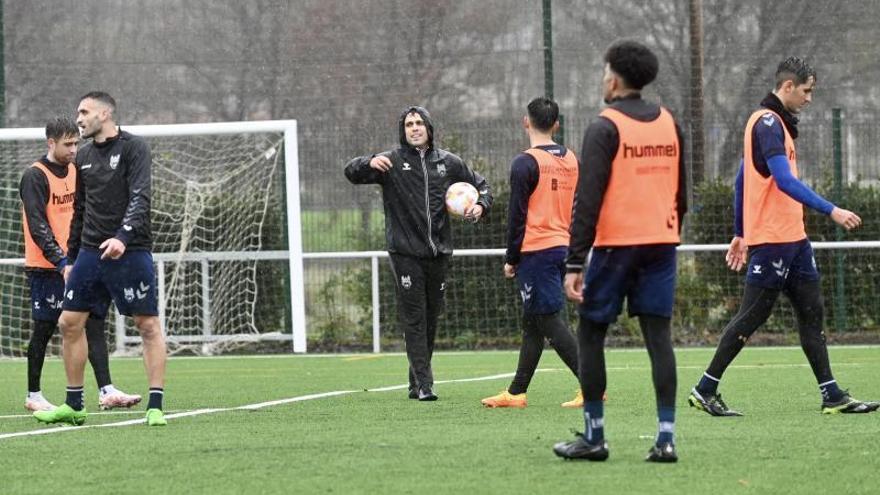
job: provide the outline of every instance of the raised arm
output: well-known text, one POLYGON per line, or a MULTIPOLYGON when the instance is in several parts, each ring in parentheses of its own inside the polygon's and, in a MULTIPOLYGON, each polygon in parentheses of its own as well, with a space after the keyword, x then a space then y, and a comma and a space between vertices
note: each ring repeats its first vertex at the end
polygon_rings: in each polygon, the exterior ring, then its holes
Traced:
POLYGON ((385 174, 392 166, 392 159, 393 151, 388 151, 375 155, 368 155, 357 157, 348 162, 344 169, 344 173, 347 179, 353 184, 383 184, 385 179, 385 174))

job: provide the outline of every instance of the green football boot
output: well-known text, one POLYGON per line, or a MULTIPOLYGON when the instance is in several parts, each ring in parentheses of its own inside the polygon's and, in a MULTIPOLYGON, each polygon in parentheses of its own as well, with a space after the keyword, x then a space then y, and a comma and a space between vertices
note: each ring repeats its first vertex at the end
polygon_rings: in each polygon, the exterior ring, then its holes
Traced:
POLYGON ((821 409, 822 414, 835 414, 842 413, 846 414, 859 413, 868 413, 876 411, 880 407, 880 403, 876 402, 862 401, 856 399, 849 395, 848 390, 844 390, 841 398, 837 401, 823 401, 821 409))
POLYGON ((146 413, 146 422, 148 426, 167 426, 167 421, 164 416, 164 412, 160 409, 152 408, 154 409, 148 409, 146 413))
POLYGON ((702 394, 695 388, 692 389, 688 399, 690 406, 714 416, 742 416, 742 413, 730 409, 722 399, 720 394, 702 394))
POLYGON ((39 422, 50 424, 61 423, 75 426, 79 426, 85 423, 87 415, 86 409, 77 411, 65 403, 51 411, 37 411, 32 414, 39 422))

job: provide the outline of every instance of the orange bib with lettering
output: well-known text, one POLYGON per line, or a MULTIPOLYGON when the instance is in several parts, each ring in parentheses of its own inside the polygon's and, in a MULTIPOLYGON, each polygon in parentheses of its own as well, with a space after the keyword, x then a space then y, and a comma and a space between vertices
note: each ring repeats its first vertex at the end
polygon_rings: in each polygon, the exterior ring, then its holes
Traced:
MULTIPOLYGON (((594 246, 628 246, 654 244, 680 244, 677 198, 679 183, 680 145, 673 117, 666 109, 661 107, 660 114, 654 121, 644 122, 632 118, 617 110, 608 108, 599 114, 613 122, 619 133, 619 146, 612 162, 610 179, 604 196, 597 225, 594 246)), ((590 157, 582 157, 588 167, 590 157)))
POLYGON ((524 237, 521 251, 530 252, 561 246, 569 246, 569 228, 571 221, 573 199, 578 177, 578 162, 573 152, 566 150, 565 156, 558 156, 538 148, 532 148, 524 151, 536 160, 539 170, 539 181, 529 199, 524 237))
MULTIPOLYGON (((31 166, 40 169, 46 177, 49 185, 49 195, 46 207, 46 214, 51 231, 62 250, 66 253, 71 221, 73 216, 73 205, 76 188, 76 167, 72 164, 68 164, 68 172, 65 178, 56 177, 44 164, 37 162, 31 166)), ((30 233, 27 217, 22 208, 22 213, 25 243, 25 266, 33 268, 55 268, 55 266, 46 259, 42 251, 32 237, 30 233)))

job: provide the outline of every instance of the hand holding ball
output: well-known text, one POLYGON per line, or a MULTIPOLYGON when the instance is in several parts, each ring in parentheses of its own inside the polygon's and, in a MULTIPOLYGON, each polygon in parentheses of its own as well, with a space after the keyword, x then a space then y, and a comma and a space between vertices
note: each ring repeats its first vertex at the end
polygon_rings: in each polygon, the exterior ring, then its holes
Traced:
POLYGON ((466 182, 459 182, 451 184, 446 193, 446 203, 447 211, 454 216, 463 217, 476 203, 479 197, 478 192, 474 186, 466 182))

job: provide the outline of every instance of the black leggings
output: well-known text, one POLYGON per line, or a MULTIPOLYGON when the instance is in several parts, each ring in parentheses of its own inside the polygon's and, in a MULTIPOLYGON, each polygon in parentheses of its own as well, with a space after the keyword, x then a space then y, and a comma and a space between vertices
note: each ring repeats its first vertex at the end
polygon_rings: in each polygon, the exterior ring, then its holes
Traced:
MULTIPOLYGON (((41 376, 48 344, 57 329, 57 321, 33 320, 32 325, 32 331, 27 351, 28 361, 28 392, 35 392, 41 390, 41 376)), ((88 357, 94 371, 98 387, 103 387, 112 383, 110 375, 108 351, 105 333, 105 321, 89 317, 87 321, 85 330, 88 344, 88 357)))
MULTIPOLYGON (((823 383, 833 380, 823 328, 823 318, 824 312, 819 281, 810 281, 799 280, 787 284, 782 291, 791 302, 796 315, 801 347, 809 362, 818 383, 823 383)), ((780 291, 746 284, 740 309, 724 330, 716 352, 706 372, 714 378, 720 379, 725 371, 757 329, 769 318, 780 291)))
POLYGON ((523 333, 518 364, 515 376, 508 390, 512 394, 526 393, 543 351, 545 338, 550 342, 556 352, 576 377, 578 376, 578 359, 577 342, 559 312, 545 315, 527 315, 523 317, 523 333))
MULTIPOLYGON (((650 315, 639 315, 639 321, 652 367, 652 378, 658 407, 674 407, 677 384, 676 363, 671 340, 671 322, 669 318, 650 315)), ((595 322, 581 318, 578 333, 580 378, 585 401, 600 401, 606 389, 607 379, 604 355, 604 343, 608 324, 595 322)))

